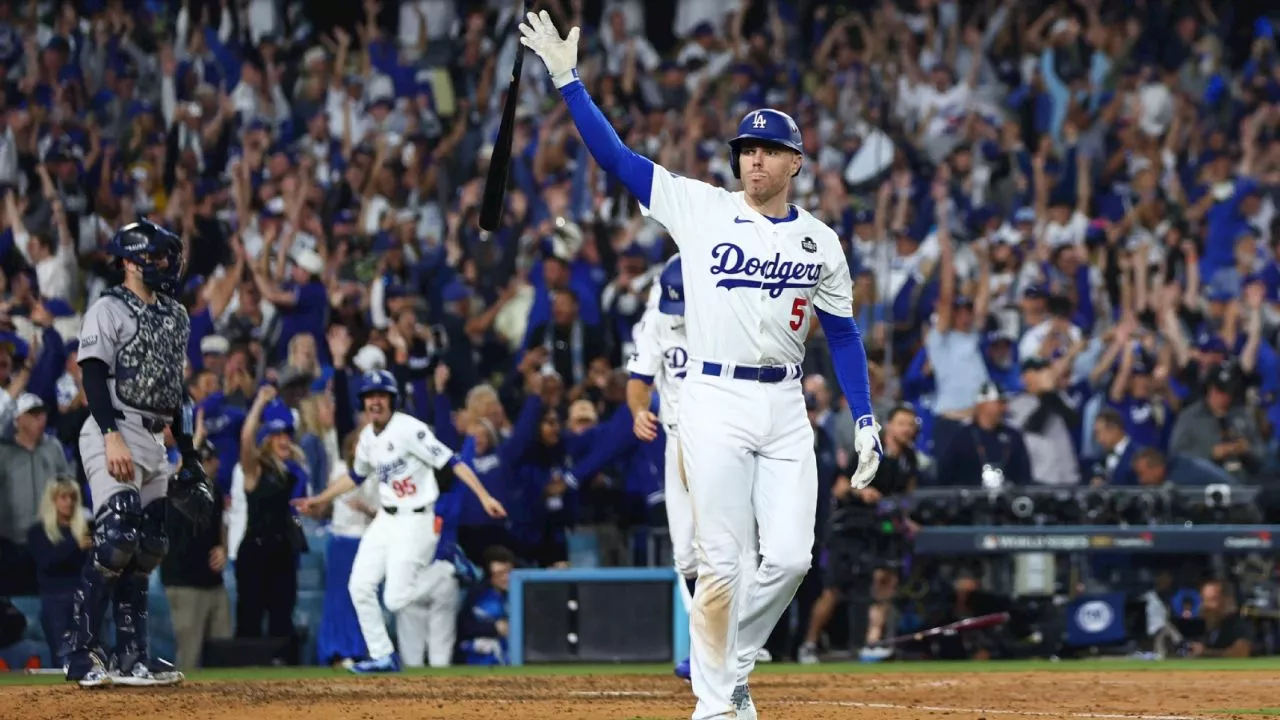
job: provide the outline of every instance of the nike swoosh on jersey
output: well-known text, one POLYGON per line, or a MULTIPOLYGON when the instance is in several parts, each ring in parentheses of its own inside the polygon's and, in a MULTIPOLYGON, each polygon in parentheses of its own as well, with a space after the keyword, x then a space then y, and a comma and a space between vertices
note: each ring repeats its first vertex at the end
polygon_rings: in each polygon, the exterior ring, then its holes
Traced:
POLYGON ((734 220, 735 224, 742 224, 746 223, 749 224, 753 222, 752 220, 748 219, 744 219, 740 217, 735 216, 734 220))

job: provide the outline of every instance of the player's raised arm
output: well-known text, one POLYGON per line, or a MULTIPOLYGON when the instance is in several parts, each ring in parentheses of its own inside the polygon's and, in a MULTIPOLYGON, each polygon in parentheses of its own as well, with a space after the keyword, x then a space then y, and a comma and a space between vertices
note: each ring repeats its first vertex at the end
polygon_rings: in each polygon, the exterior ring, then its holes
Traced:
POLYGON ((488 491, 470 466, 450 449, 438 440, 424 424, 413 433, 413 437, 407 439, 407 446, 410 453, 438 471, 450 465, 456 477, 469 487, 481 502, 482 507, 491 518, 502 518, 507 516, 505 508, 488 491))
POLYGON ((590 97, 578 76, 576 68, 580 28, 573 27, 565 38, 561 38, 547 11, 538 13, 528 12, 526 22, 518 26, 522 36, 519 41, 539 56, 543 61, 555 85, 559 90, 590 153, 603 170, 619 178, 644 206, 649 206, 655 164, 627 147, 590 97))
POLYGON ((619 179, 639 201, 644 209, 676 236, 682 219, 697 216, 695 210, 699 205, 698 189, 711 190, 711 186, 686 178, 679 178, 627 147, 593 101, 579 77, 576 68, 578 50, 579 28, 573 27, 563 39, 546 10, 538 13, 527 13, 526 22, 519 26, 522 43, 541 58, 567 106, 571 116, 591 156, 609 174, 619 179))
POLYGON ((838 241, 833 241, 814 300, 814 308, 826 336, 838 382, 856 421, 855 448, 858 454, 858 467, 850 481, 858 489, 867 487, 874 478, 882 455, 878 426, 872 411, 867 356, 861 335, 852 313, 852 281, 847 262, 838 241))

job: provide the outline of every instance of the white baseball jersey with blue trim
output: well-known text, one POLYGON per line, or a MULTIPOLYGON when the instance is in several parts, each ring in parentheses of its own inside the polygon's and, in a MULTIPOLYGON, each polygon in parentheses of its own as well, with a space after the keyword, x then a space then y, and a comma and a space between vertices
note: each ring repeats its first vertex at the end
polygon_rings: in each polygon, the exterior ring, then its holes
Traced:
POLYGON ((795 208, 793 220, 774 222, 747 206, 742 192, 729 192, 702 182, 684 178, 655 165, 650 204, 640 210, 666 227, 681 250, 689 356, 698 360, 753 366, 801 363, 814 307, 840 317, 852 317, 852 282, 845 254, 834 231, 803 209, 795 208))
POLYGON ((660 400, 659 418, 668 431, 676 429, 679 407, 678 397, 681 383, 687 373, 689 356, 685 334, 685 323, 683 317, 662 313, 654 307, 647 310, 633 331, 635 350, 628 360, 627 372, 652 378, 660 400))
POLYGON ((437 439, 426 424, 407 414, 396 412, 381 433, 375 433, 372 425, 368 425, 361 431, 356 448, 353 472, 367 481, 379 482, 379 499, 383 507, 392 507, 410 510, 433 504, 440 494, 434 472, 443 468, 453 459, 453 452, 437 439))

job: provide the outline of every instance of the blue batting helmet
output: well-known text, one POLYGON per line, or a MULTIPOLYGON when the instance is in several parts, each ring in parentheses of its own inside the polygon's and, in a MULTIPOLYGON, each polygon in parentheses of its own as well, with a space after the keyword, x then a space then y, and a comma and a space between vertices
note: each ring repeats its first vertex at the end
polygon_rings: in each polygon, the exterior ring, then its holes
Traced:
POLYGON ((797 123, 787 114, 778 110, 765 108, 750 112, 739 122, 738 135, 729 141, 731 158, 731 168, 735 178, 740 178, 739 160, 741 145, 748 141, 764 142, 785 147, 803 156, 803 140, 797 123))
POLYGON ((108 254, 119 261, 127 261, 142 268, 144 285, 153 290, 175 298, 181 289, 179 284, 183 271, 183 248, 181 238, 174 233, 148 220, 143 219, 124 226, 115 232, 106 248, 108 254))
POLYGON ((660 276, 660 293, 658 307, 660 312, 664 314, 684 316, 685 307, 681 260, 678 254, 668 260, 660 276))
POLYGON ((395 376, 388 370, 376 370, 366 373, 362 378, 358 393, 361 398, 374 393, 382 393, 389 394, 394 398, 398 397, 398 388, 395 376))

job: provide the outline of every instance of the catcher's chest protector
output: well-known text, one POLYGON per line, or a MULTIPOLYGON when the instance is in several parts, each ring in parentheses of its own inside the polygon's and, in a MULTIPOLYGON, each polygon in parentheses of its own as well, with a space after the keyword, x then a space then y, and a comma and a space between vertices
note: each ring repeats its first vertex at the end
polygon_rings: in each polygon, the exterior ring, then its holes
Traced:
POLYGON ((184 307, 175 300, 164 295, 157 295, 157 303, 147 304, 134 294, 118 286, 108 290, 103 294, 120 299, 133 313, 137 332, 124 343, 116 359, 114 371, 117 397, 129 406, 170 417, 180 408, 185 398, 183 373, 187 343, 190 335, 190 319, 184 307))

